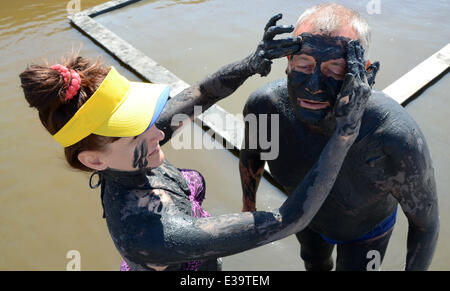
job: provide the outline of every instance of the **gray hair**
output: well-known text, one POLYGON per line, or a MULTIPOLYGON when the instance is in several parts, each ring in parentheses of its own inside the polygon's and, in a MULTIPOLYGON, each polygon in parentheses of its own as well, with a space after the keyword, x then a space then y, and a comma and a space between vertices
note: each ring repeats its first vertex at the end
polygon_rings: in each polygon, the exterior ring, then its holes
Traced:
POLYGON ((330 3, 326 4, 318 5, 309 8, 298 18, 294 32, 296 32, 298 27, 307 20, 312 22, 313 28, 312 33, 332 33, 347 23, 351 24, 353 29, 357 34, 360 40, 361 44, 365 51, 364 59, 368 61, 369 51, 369 47, 371 39, 371 31, 368 24, 360 15, 357 11, 335 3, 330 3))

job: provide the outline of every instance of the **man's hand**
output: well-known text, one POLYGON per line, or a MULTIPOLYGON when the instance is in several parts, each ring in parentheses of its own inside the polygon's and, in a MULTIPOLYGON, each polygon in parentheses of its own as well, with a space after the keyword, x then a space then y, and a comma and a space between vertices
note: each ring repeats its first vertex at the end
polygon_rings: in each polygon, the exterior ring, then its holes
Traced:
POLYGON ((345 76, 341 90, 337 97, 336 105, 334 109, 337 122, 337 133, 342 136, 352 136, 356 137, 358 135, 362 117, 366 107, 368 99, 371 95, 371 87, 374 83, 376 74, 379 68, 379 63, 376 62, 370 66, 366 72, 364 58, 364 50, 359 40, 353 40, 348 43, 347 52, 347 61, 348 71, 345 76))
POLYGON ((282 18, 282 14, 278 14, 271 18, 265 27, 263 39, 259 44, 255 53, 250 57, 249 66, 253 72, 258 73, 262 76, 266 76, 270 73, 272 61, 270 60, 290 55, 299 50, 301 46, 301 37, 291 37, 278 40, 273 40, 277 35, 294 31, 294 26, 276 25, 276 22, 282 18))

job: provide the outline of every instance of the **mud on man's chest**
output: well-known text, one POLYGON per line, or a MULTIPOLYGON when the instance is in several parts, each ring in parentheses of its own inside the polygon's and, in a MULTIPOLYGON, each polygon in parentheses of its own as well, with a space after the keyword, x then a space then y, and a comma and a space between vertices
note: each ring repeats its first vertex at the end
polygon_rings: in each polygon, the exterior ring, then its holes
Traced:
MULTIPOLYGON (((381 141, 375 139, 369 142, 355 143, 349 151, 339 172, 338 176, 331 192, 330 196, 344 204, 348 207, 357 206, 372 200, 382 199, 385 194, 379 186, 379 182, 384 180, 391 175, 395 175, 392 163, 389 158, 383 151, 383 147, 381 141)), ((288 193, 292 192, 301 180, 305 178, 308 172, 314 165, 319 157, 323 147, 305 150, 298 150, 300 145, 296 144, 294 149, 289 149, 289 145, 280 147, 280 156, 275 160, 267 161, 272 175, 286 190, 288 193)))

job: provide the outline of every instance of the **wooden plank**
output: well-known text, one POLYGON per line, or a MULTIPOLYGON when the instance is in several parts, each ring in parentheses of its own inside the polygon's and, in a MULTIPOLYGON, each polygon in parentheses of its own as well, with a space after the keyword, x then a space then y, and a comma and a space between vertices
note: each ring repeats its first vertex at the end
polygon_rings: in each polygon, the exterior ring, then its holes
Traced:
POLYGON ((106 2, 85 10, 83 12, 90 17, 94 17, 121 8, 134 3, 142 1, 143 0, 113 0, 106 2))
MULTIPOLYGON (((169 84, 171 87, 171 96, 174 96, 190 86, 185 82, 168 70, 125 41, 89 16, 89 14, 85 11, 69 16, 73 24, 95 41, 101 45, 104 49, 127 65, 151 83, 169 84)), ((230 145, 239 151, 243 138, 243 122, 239 119, 229 113, 218 105, 213 105, 202 114, 195 118, 195 122, 202 126, 210 127, 215 133, 216 137, 221 137, 230 145), (214 118, 208 118, 208 115, 214 115, 214 118), (224 122, 218 122, 220 120, 224 122)), ((123 6, 125 2, 130 4, 136 1, 112 1, 93 8, 96 8, 89 11, 98 15, 104 12, 100 9, 105 9, 109 11, 115 9, 114 4, 123 6)))
POLYGON ((396 81, 384 89, 383 92, 390 96, 400 104, 402 104, 408 100, 412 96, 432 81, 450 67, 450 43, 418 65, 413 69, 404 75, 396 81))
POLYGON ((172 73, 138 50, 105 27, 90 17, 83 13, 70 16, 71 21, 80 29, 97 42, 105 49, 121 61, 129 66, 144 77, 150 82, 166 84, 171 84, 172 92, 176 94, 190 86, 172 73))

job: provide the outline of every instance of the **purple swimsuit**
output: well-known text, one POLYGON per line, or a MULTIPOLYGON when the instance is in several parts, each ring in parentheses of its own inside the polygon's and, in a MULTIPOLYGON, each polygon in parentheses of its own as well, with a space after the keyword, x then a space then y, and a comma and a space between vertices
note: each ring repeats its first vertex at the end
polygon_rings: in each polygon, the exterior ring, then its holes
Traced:
MULTIPOLYGON (((201 205, 205 197, 205 182, 203 176, 198 172, 194 170, 181 169, 182 177, 187 181, 190 190, 190 194, 189 198, 192 204, 192 210, 195 218, 204 217, 209 217, 210 215, 206 210, 202 209, 201 205)), ((183 270, 197 270, 202 263, 202 261, 191 261, 183 265, 183 270)), ((123 259, 120 269, 122 271, 131 271, 128 265, 123 259)))

